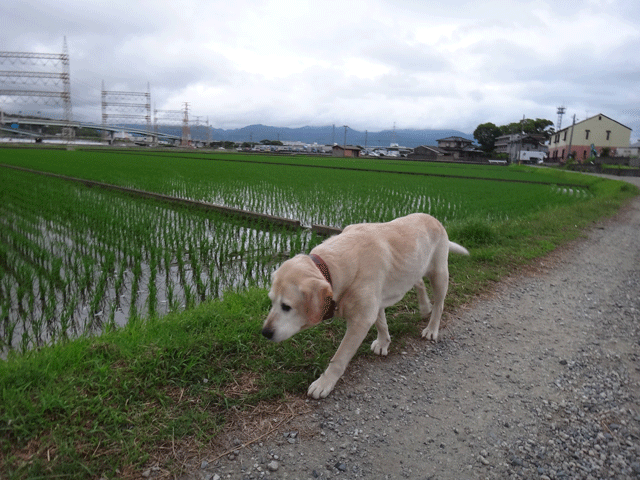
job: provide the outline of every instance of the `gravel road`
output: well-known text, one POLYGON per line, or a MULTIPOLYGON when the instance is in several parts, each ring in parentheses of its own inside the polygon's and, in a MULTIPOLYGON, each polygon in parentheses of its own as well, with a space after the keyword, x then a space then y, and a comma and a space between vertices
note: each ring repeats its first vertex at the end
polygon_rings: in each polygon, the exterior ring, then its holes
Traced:
MULTIPOLYGON (((205 455, 182 480, 259 479, 578 479, 640 479, 640 197, 615 218, 596 225, 584 238, 536 263, 524 273, 505 279, 491 294, 455 312, 447 312, 449 327, 441 331, 441 340, 437 345, 414 338, 382 359, 355 358, 329 398, 305 403, 311 412, 298 416, 273 435, 216 460, 205 455)), ((640 179, 626 179, 640 186, 640 179)))

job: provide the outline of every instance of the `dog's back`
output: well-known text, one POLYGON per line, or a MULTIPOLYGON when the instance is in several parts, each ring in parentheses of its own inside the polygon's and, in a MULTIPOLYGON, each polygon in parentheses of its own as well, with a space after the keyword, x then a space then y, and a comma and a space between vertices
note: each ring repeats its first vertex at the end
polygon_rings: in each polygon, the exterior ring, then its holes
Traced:
POLYGON ((350 283, 360 289, 374 289, 371 293, 381 299, 383 307, 392 305, 401 299, 405 293, 424 277, 429 276, 437 269, 447 268, 447 259, 450 248, 453 253, 468 253, 463 247, 449 241, 446 231, 440 222, 429 214, 416 213, 384 223, 364 223, 347 226, 342 233, 327 240, 311 251, 338 267, 341 277, 350 276, 350 283))

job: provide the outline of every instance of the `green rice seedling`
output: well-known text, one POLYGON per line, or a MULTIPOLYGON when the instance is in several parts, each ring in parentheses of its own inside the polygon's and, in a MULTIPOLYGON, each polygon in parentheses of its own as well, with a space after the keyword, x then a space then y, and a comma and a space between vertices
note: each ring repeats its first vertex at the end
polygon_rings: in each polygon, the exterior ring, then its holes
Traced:
POLYGON ((133 279, 131 284, 130 303, 130 318, 139 316, 136 305, 140 291, 140 284, 142 276, 142 267, 141 260, 140 256, 135 258, 132 270, 133 275, 133 279))
POLYGON ((192 283, 188 282, 183 283, 184 299, 184 308, 189 309, 195 305, 195 296, 193 290, 192 283))
POLYGON ((78 301, 77 295, 73 297, 63 304, 63 309, 59 319, 59 333, 57 336, 58 339, 63 340, 68 340, 72 335, 69 334, 69 330, 73 327, 73 314, 77 307, 78 301))
POLYGON ((84 250, 82 258, 83 276, 82 274, 80 289, 83 299, 87 297, 88 295, 94 280, 94 262, 91 257, 86 255, 86 249, 81 249, 84 250))
MULTIPOLYGON (((250 285, 267 286, 270 273, 284 258, 310 250, 319 240, 306 231, 292 232, 246 220, 233 220, 221 214, 204 213, 49 178, 32 179, 34 174, 5 170, 0 191, 0 239, 13 270, 6 269, 10 286, 12 323, 37 321, 51 301, 42 293, 53 288, 56 300, 62 300, 54 315, 60 318, 67 302, 77 297, 69 322, 81 322, 101 310, 109 313, 110 324, 119 316, 143 316, 162 311, 161 305, 189 305, 250 285), (25 271, 24 258, 35 280, 30 290, 17 290, 25 271), (105 275, 103 265, 110 254, 119 266, 105 275), (139 267, 140 275, 131 272, 139 267)), ((77 152, 22 151, 0 150, 0 162, 9 163, 217 203, 301 220, 304 225, 316 223, 339 227, 352 223, 385 221, 415 211, 426 211, 455 229, 471 218, 489 226, 495 238, 474 234, 484 250, 501 239, 496 226, 546 210, 587 201, 596 193, 597 180, 573 176, 559 177, 529 169, 499 169, 392 162, 348 162, 336 159, 277 159, 277 165, 271 157, 244 157, 219 155, 149 154, 77 152), (296 170, 296 183, 289 182, 291 168, 296 170)), ((23 332, 13 329, 17 339, 23 332)))
POLYGON ((157 275, 158 277, 157 266, 158 260, 156 254, 157 253, 155 248, 153 248, 150 256, 149 263, 149 278, 147 286, 148 295, 147 298, 147 311, 150 316, 155 316, 157 312, 157 305, 158 301, 157 294, 157 275))
POLYGON ((174 291, 174 283, 172 279, 168 279, 166 285, 166 297, 168 305, 168 312, 176 312, 179 308, 179 301, 174 291))

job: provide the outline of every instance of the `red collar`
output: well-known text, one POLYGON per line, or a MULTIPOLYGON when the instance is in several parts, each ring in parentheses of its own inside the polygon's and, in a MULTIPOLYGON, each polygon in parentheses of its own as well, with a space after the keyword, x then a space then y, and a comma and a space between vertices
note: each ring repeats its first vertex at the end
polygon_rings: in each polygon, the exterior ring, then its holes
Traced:
MULTIPOLYGON (((318 268, 324 277, 333 289, 331 277, 328 267, 321 257, 315 254, 310 254, 309 256, 318 268)), ((323 309, 323 314, 322 321, 327 320, 333 318, 336 306, 336 303, 331 296, 325 297, 325 303, 323 309)))

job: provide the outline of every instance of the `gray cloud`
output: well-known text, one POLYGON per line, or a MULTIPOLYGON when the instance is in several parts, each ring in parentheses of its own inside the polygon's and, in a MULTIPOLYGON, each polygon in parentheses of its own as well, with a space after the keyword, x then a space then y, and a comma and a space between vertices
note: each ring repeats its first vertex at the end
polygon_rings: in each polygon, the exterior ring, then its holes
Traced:
POLYGON ((153 103, 160 109, 176 109, 188 101, 194 114, 208 116, 213 126, 228 127, 259 123, 287 126, 347 124, 359 129, 390 128, 395 121, 400 128, 451 127, 471 132, 481 122, 507 123, 525 116, 555 119, 555 107, 563 102, 580 116, 600 111, 635 129, 640 129, 638 116, 640 65, 640 7, 635 0, 590 0, 577 6, 571 0, 526 2, 418 2, 411 0, 302 1, 284 0, 238 0, 230 3, 187 0, 180 2, 114 2, 41 0, 0 4, 3 27, 0 33, 0 50, 60 52, 65 34, 70 51, 74 114, 85 119, 99 120, 101 81, 110 89, 145 91, 149 82, 153 103))

